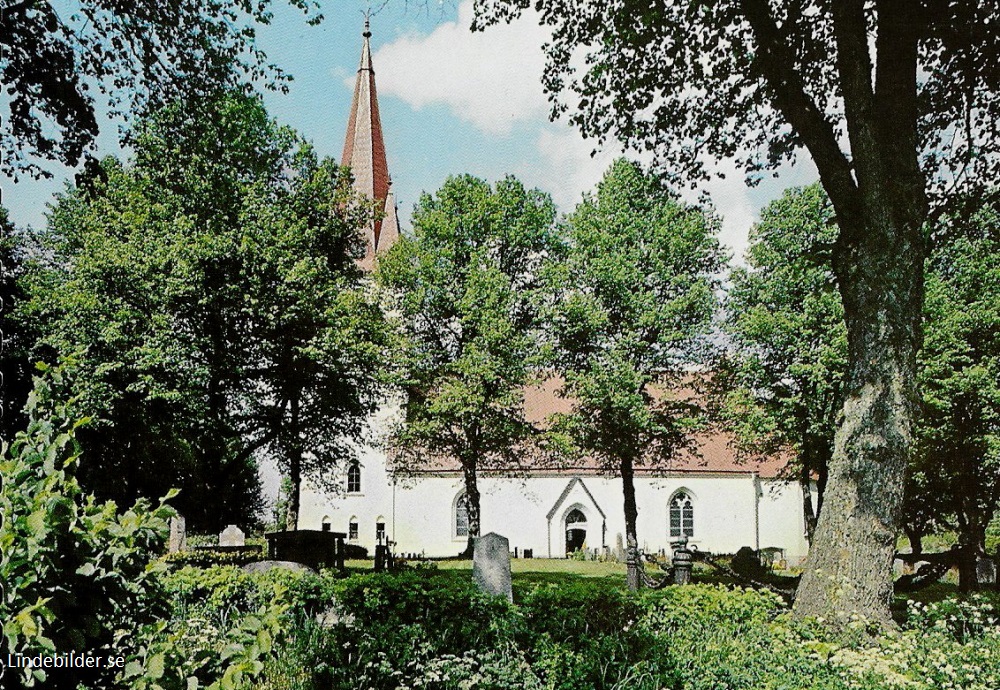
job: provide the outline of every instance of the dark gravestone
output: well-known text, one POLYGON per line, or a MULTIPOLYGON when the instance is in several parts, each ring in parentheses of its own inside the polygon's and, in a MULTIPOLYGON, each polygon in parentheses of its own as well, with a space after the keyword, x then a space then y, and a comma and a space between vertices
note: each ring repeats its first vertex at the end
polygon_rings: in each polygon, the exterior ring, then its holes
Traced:
POLYGON ((473 562, 473 578, 480 591, 492 595, 503 596, 512 603, 511 572, 509 542, 507 538, 495 533, 490 533, 475 539, 473 562))
POLYGON ((976 559, 977 582, 981 585, 991 587, 997 584, 997 568, 995 560, 987 556, 981 556, 976 559))
POLYGON ((323 568, 344 569, 344 533, 316 530, 295 530, 269 533, 265 535, 268 545, 268 556, 269 560, 290 561, 306 565, 316 570, 323 568))
POLYGON ((753 579, 763 577, 766 573, 757 553, 747 545, 740 548, 734 556, 731 563, 733 571, 738 575, 744 578, 753 579))

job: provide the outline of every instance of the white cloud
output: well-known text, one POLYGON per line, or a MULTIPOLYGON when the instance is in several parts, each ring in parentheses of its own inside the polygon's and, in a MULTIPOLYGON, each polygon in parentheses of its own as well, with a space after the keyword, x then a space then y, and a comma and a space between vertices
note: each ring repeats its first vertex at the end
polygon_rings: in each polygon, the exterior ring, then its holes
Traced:
POLYGON ((429 105, 444 104, 457 116, 484 132, 493 135, 508 135, 517 122, 544 120, 548 111, 548 105, 541 86, 544 58, 541 47, 548 37, 547 30, 529 13, 510 25, 502 24, 479 34, 470 31, 473 14, 472 0, 465 0, 459 8, 457 21, 443 23, 427 36, 410 34, 380 48, 373 56, 380 94, 396 96, 417 110, 429 105), (379 64, 392 66, 391 70, 379 71, 379 64))
MULTIPOLYGON (((723 161, 716 165, 714 171, 723 174, 724 178, 714 177, 704 185, 704 190, 707 191, 714 207, 722 219, 720 241, 732 252, 734 263, 743 264, 743 255, 748 245, 748 237, 750 229, 757 219, 757 210, 750 198, 749 191, 745 183, 745 174, 731 161, 723 161)), ((698 191, 687 190, 681 195, 687 200, 693 202, 697 201, 698 191)))
MULTIPOLYGON (((433 105, 444 105, 457 117, 489 136, 518 136, 534 142, 536 157, 512 164, 513 171, 528 184, 549 192, 562 212, 569 212, 579 201, 583 193, 593 189, 615 157, 622 155, 623 145, 612 140, 593 156, 594 142, 583 139, 577 130, 564 122, 548 123, 549 107, 540 85, 545 63, 541 47, 551 36, 532 11, 527 11, 514 23, 496 25, 479 34, 469 31, 473 15, 473 0, 463 0, 459 7, 457 21, 443 23, 426 35, 408 34, 382 47, 373 55, 380 94, 397 97, 416 110, 433 105), (392 69, 379 71, 379 65, 392 65, 392 69)), ((722 219, 721 241, 732 251, 736 261, 741 263, 750 228, 757 218, 757 208, 745 184, 743 174, 730 162, 721 162, 717 168, 727 176, 704 185, 722 219)), ((698 191, 685 193, 683 198, 693 202, 698 200, 698 191)), ((353 87, 353 75, 346 80, 353 87)), ((581 63, 577 54, 573 64, 581 63)))
POLYGON ((536 147, 540 157, 535 161, 523 163, 517 173, 528 185, 538 187, 550 193, 561 212, 570 212, 580 200, 583 193, 593 190, 615 158, 623 153, 619 145, 606 146, 591 157, 595 143, 582 138, 578 131, 565 123, 560 122, 546 125, 537 135, 536 147))

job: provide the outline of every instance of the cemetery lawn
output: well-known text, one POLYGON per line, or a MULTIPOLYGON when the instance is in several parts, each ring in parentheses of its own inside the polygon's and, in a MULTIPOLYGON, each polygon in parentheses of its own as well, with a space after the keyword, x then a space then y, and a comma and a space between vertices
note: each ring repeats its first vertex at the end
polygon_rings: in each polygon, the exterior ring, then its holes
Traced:
MULTIPOLYGON (((535 558, 533 559, 511 559, 511 569, 515 580, 519 575, 542 574, 561 574, 592 578, 619 576, 624 585, 625 564, 613 562, 585 561, 569 559, 555 559, 535 558)), ((472 571, 472 561, 468 559, 441 559, 425 561, 440 571, 461 570, 472 571)), ((372 560, 350 560, 345 563, 350 572, 371 572, 372 560)))

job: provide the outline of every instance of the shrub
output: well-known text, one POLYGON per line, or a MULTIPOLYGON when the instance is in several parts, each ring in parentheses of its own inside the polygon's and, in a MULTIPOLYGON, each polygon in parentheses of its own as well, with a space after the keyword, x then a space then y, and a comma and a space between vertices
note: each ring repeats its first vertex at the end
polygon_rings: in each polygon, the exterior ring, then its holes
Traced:
POLYGON ((240 551, 217 551, 209 549, 197 549, 166 554, 162 561, 172 567, 194 566, 204 568, 215 566, 240 566, 261 560, 262 556, 261 548, 250 548, 240 551))
MULTIPOLYGON (((0 600, 0 619, 3 623, 4 654, 51 655, 70 652, 109 656, 131 656, 138 652, 129 633, 145 623, 152 623, 163 610, 151 555, 161 550, 173 511, 162 502, 156 507, 143 500, 122 514, 113 502, 99 503, 83 492, 75 476, 80 455, 74 431, 87 420, 73 421, 66 391, 68 384, 65 367, 49 369, 38 379, 28 402, 28 430, 18 434, 11 445, 3 444, 0 466, 0 581, 4 586, 0 600)), ((42 683, 51 688, 76 688, 79 681, 91 688, 116 687, 112 668, 84 669, 24 669, 15 679, 15 670, 8 670, 6 681, 29 687, 42 683)))

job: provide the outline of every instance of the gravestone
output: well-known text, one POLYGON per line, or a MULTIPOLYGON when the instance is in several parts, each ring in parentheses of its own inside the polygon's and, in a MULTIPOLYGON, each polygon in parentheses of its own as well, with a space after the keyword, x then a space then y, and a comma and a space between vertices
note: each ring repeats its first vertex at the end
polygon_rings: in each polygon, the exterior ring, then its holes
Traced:
POLYGON ((168 553, 174 553, 186 550, 186 522, 184 516, 178 515, 170 519, 170 531, 168 543, 168 553))
POLYGON ((614 551, 614 557, 617 562, 625 562, 625 551, 623 538, 621 533, 617 533, 616 536, 614 551))
POLYGON ((983 556, 976 559, 977 582, 982 585, 992 586, 997 583, 997 567, 994 559, 987 556, 983 556))
POLYGON ((218 545, 221 547, 241 547, 245 546, 245 535, 243 531, 235 525, 228 525, 219 535, 219 541, 218 545))
POLYGON ((473 578, 479 590, 485 593, 504 597, 512 603, 511 572, 509 542, 507 538, 495 533, 490 533, 479 537, 475 540, 473 560, 473 578))

